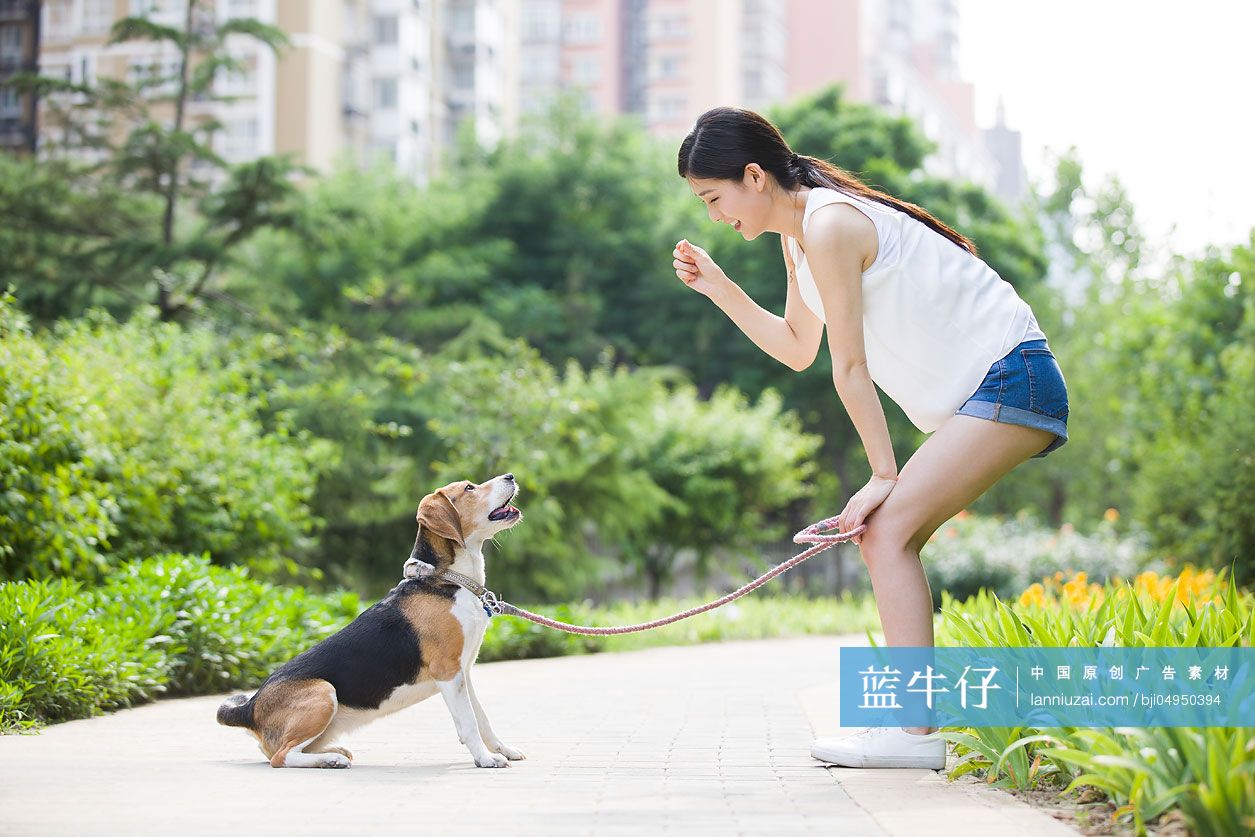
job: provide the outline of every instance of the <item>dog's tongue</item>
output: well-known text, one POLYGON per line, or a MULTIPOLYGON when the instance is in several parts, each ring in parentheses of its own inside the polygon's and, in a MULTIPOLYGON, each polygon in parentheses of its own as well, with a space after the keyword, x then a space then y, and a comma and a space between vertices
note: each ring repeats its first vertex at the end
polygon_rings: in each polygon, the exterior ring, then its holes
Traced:
POLYGON ((495 510, 489 515, 490 519, 497 520, 505 517, 512 513, 518 511, 512 505, 508 504, 495 510))

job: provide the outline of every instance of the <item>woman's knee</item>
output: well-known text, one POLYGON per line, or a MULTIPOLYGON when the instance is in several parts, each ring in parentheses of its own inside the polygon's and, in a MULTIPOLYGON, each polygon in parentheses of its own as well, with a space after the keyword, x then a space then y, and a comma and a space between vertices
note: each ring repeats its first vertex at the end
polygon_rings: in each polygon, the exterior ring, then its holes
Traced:
POLYGON ((867 527, 861 538, 860 548, 863 560, 867 563, 887 557, 897 556, 907 551, 912 539, 911 525, 904 519, 891 515, 878 515, 874 513, 865 520, 867 527))

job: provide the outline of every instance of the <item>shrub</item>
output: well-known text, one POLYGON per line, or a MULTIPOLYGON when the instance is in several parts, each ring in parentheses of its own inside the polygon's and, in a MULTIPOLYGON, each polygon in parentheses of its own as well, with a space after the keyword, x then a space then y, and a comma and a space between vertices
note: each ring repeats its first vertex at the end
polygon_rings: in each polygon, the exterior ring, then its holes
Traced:
POLYGON ((272 668, 338 629, 360 611, 360 599, 349 592, 316 597, 299 589, 278 587, 249 578, 246 567, 212 567, 208 557, 169 554, 126 565, 99 588, 85 589, 73 579, 34 580, 0 584, 0 729, 21 729, 44 723, 84 717, 150 700, 161 694, 200 694, 259 684, 272 668))
MULTIPOLYGON (((1064 794, 1084 784, 1102 790, 1117 806, 1116 817, 1131 817, 1137 834, 1147 834, 1146 823, 1171 810, 1180 809, 1195 834, 1246 835, 1255 821, 1255 751, 1248 728, 1070 728, 967 728, 943 731, 942 736, 954 742, 960 759, 949 776, 982 769, 991 784, 1028 788, 1044 783, 1065 783, 1064 794)), ((1145 647, 1194 647, 1249 646, 1255 639, 1255 594, 1237 589, 1224 568, 1218 573, 1187 566, 1178 578, 1165 578, 1154 572, 1144 572, 1130 583, 1116 577, 1103 585, 1090 582, 1083 571, 1067 579, 1051 575, 1033 583, 1009 604, 985 590, 960 603, 943 591, 943 618, 937 632, 937 645, 1040 647, 1096 646, 1145 647)))
MULTIPOLYGON (((252 579, 244 566, 225 568, 210 565, 208 557, 168 554, 125 565, 100 588, 84 589, 77 581, 58 579, 0 584, 0 730, 25 729, 45 723, 89 716, 165 696, 210 693, 258 687, 274 668, 343 627, 365 608, 358 596, 344 591, 318 596, 252 579)), ((847 597, 837 599, 754 596, 656 631, 620 636, 579 636, 510 617, 494 617, 480 651, 479 660, 517 659, 727 639, 863 630, 878 623, 871 599, 847 597)), ((669 600, 598 608, 588 603, 527 606, 531 610, 575 625, 624 625, 646 621, 692 607, 698 600, 669 600)))
POLYGON ((309 536, 318 524, 306 506, 319 470, 333 453, 328 443, 291 431, 281 416, 266 426, 260 418, 266 399, 253 385, 256 364, 249 343, 234 345, 205 329, 191 330, 155 321, 151 309, 120 325, 99 311, 36 338, 8 296, 0 297, 0 547, 0 579, 60 575, 95 581, 114 563, 167 551, 210 552, 220 564, 247 559, 265 567, 295 566, 285 559, 309 549, 309 536))
POLYGON ((1163 570, 1162 564, 1147 564, 1144 537, 1118 537, 1107 519, 1090 534, 1083 534, 1066 524, 1058 530, 1043 529, 1026 513, 1007 520, 961 512, 936 531, 922 551, 922 560, 932 588, 935 606, 940 607, 942 591, 947 591, 957 600, 966 599, 984 588, 1004 599, 1011 599, 1036 579, 1059 572, 1071 573, 1082 568, 1095 580, 1130 576, 1145 565, 1163 570))

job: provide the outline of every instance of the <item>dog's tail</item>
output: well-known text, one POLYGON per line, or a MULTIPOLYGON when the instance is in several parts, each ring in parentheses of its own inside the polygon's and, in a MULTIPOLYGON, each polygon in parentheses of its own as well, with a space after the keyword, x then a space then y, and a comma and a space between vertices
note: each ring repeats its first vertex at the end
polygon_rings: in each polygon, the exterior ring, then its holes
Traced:
POLYGON ((217 711, 216 717, 219 724, 236 727, 251 727, 253 723, 253 704, 250 696, 242 694, 231 697, 221 704, 217 711))

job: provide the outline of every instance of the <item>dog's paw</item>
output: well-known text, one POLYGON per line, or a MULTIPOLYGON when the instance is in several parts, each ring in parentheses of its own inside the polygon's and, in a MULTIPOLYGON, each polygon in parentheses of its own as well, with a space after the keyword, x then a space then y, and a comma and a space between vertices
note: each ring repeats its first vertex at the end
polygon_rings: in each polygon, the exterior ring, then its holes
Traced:
POLYGON ((493 750, 503 755, 509 760, 523 760, 527 758, 524 753, 503 743, 499 743, 493 750))
POLYGON ((494 768, 509 767, 509 761, 501 755, 493 753, 488 753, 485 757, 475 756, 475 762, 478 767, 487 768, 494 768))
POLYGON ((319 765, 321 768, 327 768, 342 769, 351 767, 351 760, 345 756, 339 753, 325 753, 323 759, 319 765))

